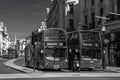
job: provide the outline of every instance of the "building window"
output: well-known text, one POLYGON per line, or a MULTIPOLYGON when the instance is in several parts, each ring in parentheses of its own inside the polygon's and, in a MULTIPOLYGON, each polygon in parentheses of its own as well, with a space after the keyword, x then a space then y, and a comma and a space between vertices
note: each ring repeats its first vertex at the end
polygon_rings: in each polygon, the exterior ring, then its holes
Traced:
POLYGON ((103 0, 100 0, 100 2, 103 2, 103 0))
POLYGON ((85 25, 87 25, 88 21, 88 16, 86 15, 84 16, 85 20, 85 25))
POLYGON ((120 13, 120 0, 117 0, 117 13, 120 13))
POLYGON ((100 8, 100 16, 104 16, 103 15, 104 11, 103 13, 103 8, 100 8))
POLYGON ((74 20, 73 19, 69 19, 69 27, 70 29, 74 29, 74 20))
POLYGON ((95 12, 93 13, 91 13, 91 22, 90 29, 95 28, 95 12))
POLYGON ((93 0, 91 0, 91 6, 93 6, 95 1, 93 0))
POLYGON ((69 3, 69 7, 70 9, 69 13, 72 14, 74 13, 74 4, 73 3, 69 3))
MULTIPOLYGON (((99 11, 99 16, 101 16, 102 17, 104 13, 103 10, 103 8, 100 8, 99 11)), ((99 19, 98 22, 99 25, 102 21, 102 19, 99 19)))
POLYGON ((73 19, 69 19, 69 27, 67 29, 68 33, 70 31, 74 31, 75 30, 74 27, 74 20, 73 19))
POLYGON ((83 30, 87 30, 88 28, 87 24, 88 26, 88 16, 86 14, 84 17, 84 24, 86 25, 83 25, 83 30))

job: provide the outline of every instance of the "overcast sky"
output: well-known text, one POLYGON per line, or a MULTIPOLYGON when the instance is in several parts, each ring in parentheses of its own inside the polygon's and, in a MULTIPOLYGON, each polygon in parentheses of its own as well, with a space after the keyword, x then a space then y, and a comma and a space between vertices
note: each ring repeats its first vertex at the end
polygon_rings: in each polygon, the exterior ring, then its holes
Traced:
POLYGON ((4 24, 8 29, 9 34, 11 39, 13 39, 13 34, 16 34, 18 39, 23 38, 29 34, 34 30, 41 26, 41 22, 45 19, 46 12, 46 8, 49 7, 50 7, 50 1, 52 0, 0 0, 0 21, 4 22, 4 24))

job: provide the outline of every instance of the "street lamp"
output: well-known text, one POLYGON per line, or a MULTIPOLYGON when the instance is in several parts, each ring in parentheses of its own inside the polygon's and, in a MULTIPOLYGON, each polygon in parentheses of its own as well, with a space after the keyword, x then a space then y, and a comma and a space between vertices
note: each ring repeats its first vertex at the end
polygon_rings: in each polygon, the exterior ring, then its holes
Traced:
POLYGON ((101 32, 101 36, 102 44, 101 42, 102 46, 101 44, 102 54, 102 65, 103 69, 106 69, 105 60, 105 55, 104 42, 105 36, 104 38, 106 29, 105 25, 105 22, 103 21, 108 20, 109 20, 109 18, 98 16, 94 16, 97 18, 98 18, 102 19, 102 23, 101 32))

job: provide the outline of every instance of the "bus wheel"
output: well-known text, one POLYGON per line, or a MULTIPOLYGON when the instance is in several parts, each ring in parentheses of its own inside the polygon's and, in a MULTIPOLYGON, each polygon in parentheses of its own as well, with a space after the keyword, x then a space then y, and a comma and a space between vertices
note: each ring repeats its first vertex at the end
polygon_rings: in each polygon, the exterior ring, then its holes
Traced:
POLYGON ((93 71, 93 68, 89 68, 89 71, 93 71))

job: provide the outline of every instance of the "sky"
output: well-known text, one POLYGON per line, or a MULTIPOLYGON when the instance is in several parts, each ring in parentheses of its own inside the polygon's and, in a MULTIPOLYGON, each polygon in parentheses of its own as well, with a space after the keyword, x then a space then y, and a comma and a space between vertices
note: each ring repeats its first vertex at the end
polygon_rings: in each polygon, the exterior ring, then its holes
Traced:
POLYGON ((41 26, 41 22, 44 21, 45 18, 47 13, 46 12, 46 8, 50 7, 50 1, 52 0, 0 0, 0 21, 3 22, 4 22, 4 26, 7 27, 8 32, 10 39, 14 39, 14 34, 16 34, 17 39, 21 39, 26 37, 27 36, 31 34, 31 32, 35 30, 41 26))

